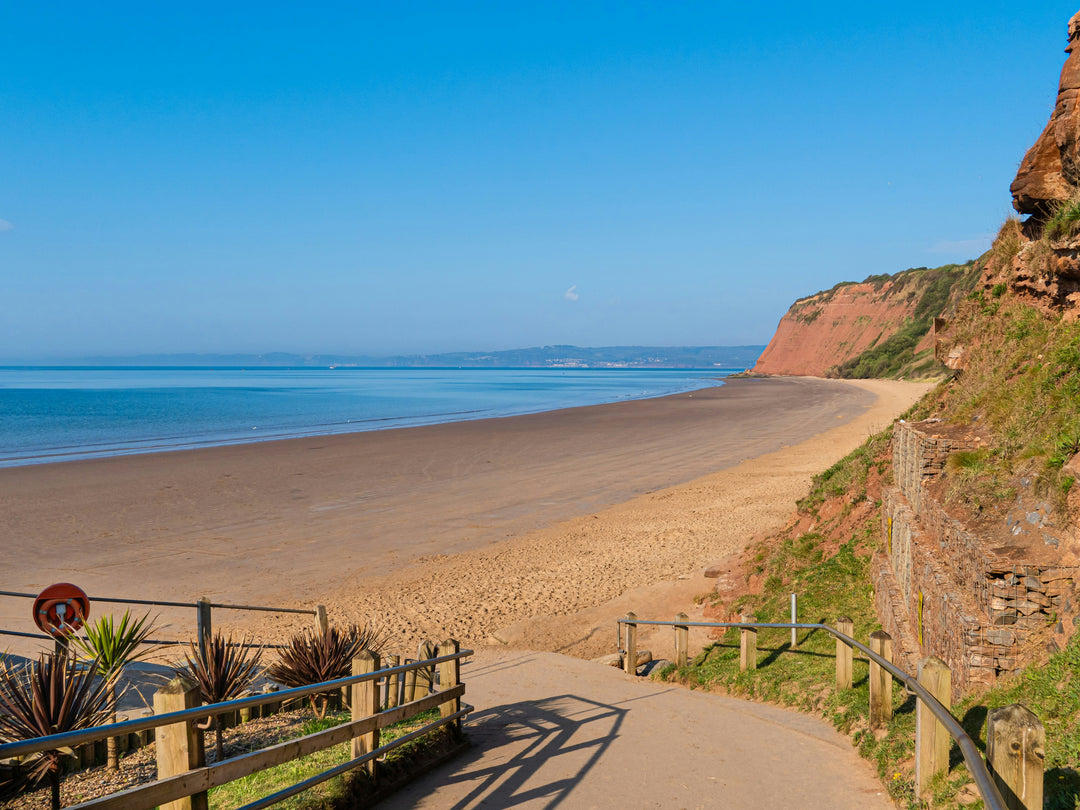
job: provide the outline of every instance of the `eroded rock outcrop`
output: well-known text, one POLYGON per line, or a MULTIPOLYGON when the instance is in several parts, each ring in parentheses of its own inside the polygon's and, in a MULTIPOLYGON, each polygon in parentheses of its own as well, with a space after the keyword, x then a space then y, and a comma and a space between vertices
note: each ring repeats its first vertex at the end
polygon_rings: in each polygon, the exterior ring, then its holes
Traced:
POLYGON ((1057 206, 1070 198, 1080 186, 1080 98, 1080 12, 1069 21, 1067 54, 1069 54, 1061 74, 1056 105, 1046 128, 1024 157, 1016 177, 1010 187, 1014 207, 1020 214, 1030 215, 1037 221, 1046 220, 1057 206))
POLYGON ((1080 317, 1080 181, 1080 16, 1079 12, 1068 22, 1067 58, 1060 77, 1057 101, 1046 128, 1025 155, 1011 187, 1014 208, 1028 219, 1007 221, 986 258, 981 282, 985 290, 996 292, 1007 288, 1040 308, 1061 312, 1071 319, 1080 317))

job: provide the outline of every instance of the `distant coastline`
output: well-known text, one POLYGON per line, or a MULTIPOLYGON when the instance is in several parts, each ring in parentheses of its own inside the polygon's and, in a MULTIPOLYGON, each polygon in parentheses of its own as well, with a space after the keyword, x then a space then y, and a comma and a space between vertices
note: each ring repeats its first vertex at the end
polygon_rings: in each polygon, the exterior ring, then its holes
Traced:
POLYGON ((218 354, 210 353, 173 353, 67 358, 44 362, 2 362, 1 368, 96 367, 290 368, 477 368, 529 369, 534 368, 638 368, 673 369, 752 368, 765 345, 652 347, 643 346, 581 347, 566 344, 496 351, 380 356, 336 354, 306 354, 275 352, 261 354, 245 353, 218 354))

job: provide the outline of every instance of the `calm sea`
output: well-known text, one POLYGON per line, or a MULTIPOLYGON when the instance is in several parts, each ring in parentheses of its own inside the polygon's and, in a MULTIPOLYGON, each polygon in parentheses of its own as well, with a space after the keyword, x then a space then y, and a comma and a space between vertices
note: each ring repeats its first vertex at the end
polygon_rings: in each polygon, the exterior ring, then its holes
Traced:
POLYGON ((656 397, 714 385, 736 369, 678 370, 603 369, 456 369, 174 368, 0 367, 0 467, 96 457, 391 428, 530 413, 631 399, 656 397))

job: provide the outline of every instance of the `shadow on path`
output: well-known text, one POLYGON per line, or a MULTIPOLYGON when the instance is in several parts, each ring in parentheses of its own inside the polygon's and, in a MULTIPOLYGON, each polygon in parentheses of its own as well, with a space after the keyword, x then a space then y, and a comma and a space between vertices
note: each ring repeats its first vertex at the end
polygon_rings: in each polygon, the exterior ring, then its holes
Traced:
POLYGON ((481 805, 504 808, 544 799, 543 808, 559 807, 616 738, 628 710, 571 695, 564 694, 546 699, 499 706, 472 714, 466 730, 476 747, 454 763, 454 773, 446 776, 442 783, 468 785, 468 793, 452 806, 457 810, 481 805))

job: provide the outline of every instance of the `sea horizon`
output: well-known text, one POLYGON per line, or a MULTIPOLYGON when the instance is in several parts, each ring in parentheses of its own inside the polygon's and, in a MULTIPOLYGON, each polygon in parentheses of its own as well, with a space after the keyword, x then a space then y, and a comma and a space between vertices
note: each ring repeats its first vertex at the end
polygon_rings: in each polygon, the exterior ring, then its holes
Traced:
POLYGON ((0 467, 8 467, 398 428, 529 414, 629 400, 661 397, 717 385, 740 368, 669 369, 608 367, 443 368, 338 366, 322 367, 3 365, 0 374, 0 467))

